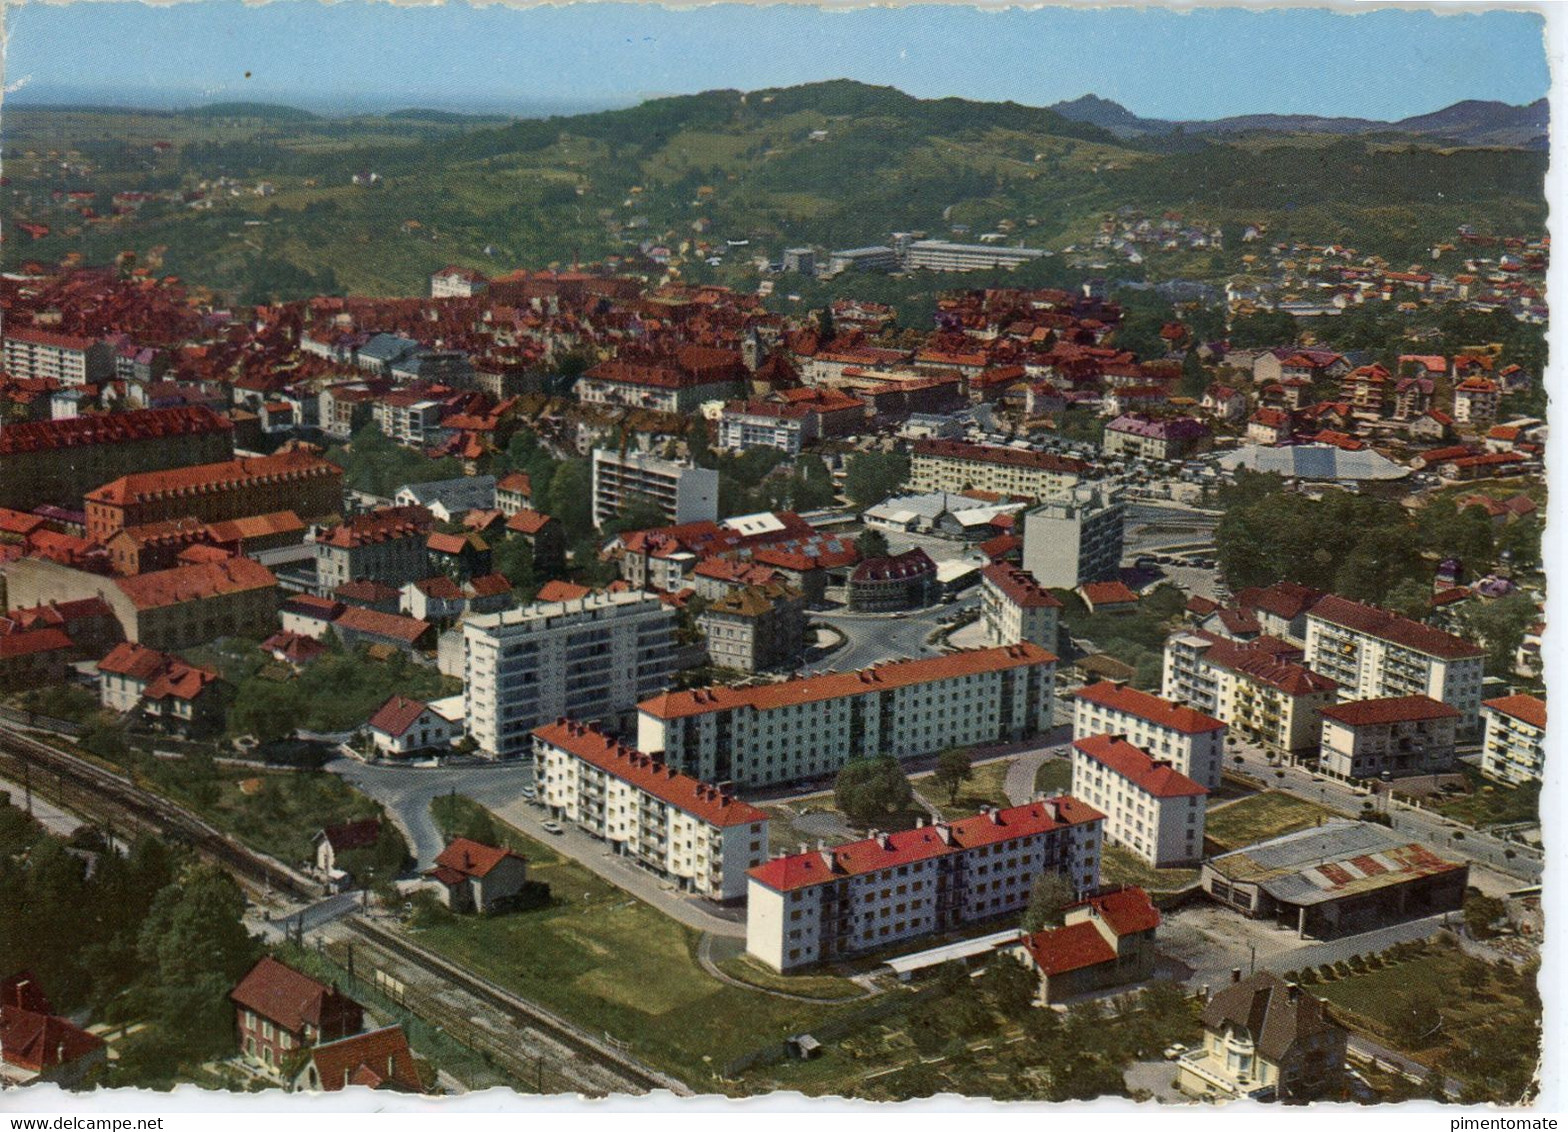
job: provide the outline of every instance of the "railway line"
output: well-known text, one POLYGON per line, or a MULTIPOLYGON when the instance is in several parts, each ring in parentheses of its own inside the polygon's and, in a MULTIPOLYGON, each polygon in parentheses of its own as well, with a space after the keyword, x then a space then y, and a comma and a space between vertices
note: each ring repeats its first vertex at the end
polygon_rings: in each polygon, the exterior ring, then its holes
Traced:
MULTIPOLYGON (((542 1091, 564 1091, 603 1095, 667 1089, 688 1096, 692 1090, 617 1048, 612 1038, 596 1038, 565 1020, 362 918, 352 917, 340 924, 330 947, 344 947, 342 935, 424 973, 430 981, 460 990, 492 1013, 500 1024, 489 1028, 426 990, 409 997, 408 1008, 472 1048, 485 1053, 522 1083, 533 1083, 542 1091)), ((237 842, 173 802, 140 787, 127 778, 0 723, 0 777, 31 784, 65 808, 109 822, 118 833, 149 832, 187 846, 230 871, 246 886, 313 900, 322 895, 322 887, 296 871, 237 842)))

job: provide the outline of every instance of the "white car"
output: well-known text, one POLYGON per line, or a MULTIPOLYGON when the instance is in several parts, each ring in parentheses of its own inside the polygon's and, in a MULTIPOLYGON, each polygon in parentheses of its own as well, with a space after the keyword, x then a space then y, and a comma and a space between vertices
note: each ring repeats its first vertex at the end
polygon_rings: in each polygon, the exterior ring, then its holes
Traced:
POLYGON ((1163 1050, 1164 1059, 1173 1061, 1178 1059, 1182 1054, 1186 1052, 1187 1048, 1184 1044, 1177 1043, 1163 1050))
POLYGON ((542 823, 543 830, 551 835, 558 836, 564 834, 564 828, 557 822, 553 820, 548 820, 542 823))

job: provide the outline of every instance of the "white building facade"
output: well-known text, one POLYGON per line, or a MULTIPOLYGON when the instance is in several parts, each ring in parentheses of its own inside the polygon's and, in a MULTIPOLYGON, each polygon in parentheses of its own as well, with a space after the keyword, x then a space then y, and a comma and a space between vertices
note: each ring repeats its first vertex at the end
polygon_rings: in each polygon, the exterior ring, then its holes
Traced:
POLYGON ((999 646, 1029 642, 1051 651, 1057 647, 1058 617, 1062 602, 1037 582, 1028 571, 1007 563, 996 563, 981 570, 981 618, 984 623, 988 645, 999 646))
POLYGON ((621 453, 604 449, 594 449, 592 457, 593 522, 598 527, 617 516, 627 504, 635 500, 646 500, 659 507, 667 520, 675 524, 718 519, 718 472, 635 452, 621 453))
POLYGON ((1072 589, 1083 582, 1115 577, 1123 555, 1125 518, 1125 504, 1119 492, 1105 485, 1078 485, 1066 493, 1064 498, 1047 501, 1024 516, 1023 535, 1023 565, 1043 587, 1072 589))
POLYGON ((1154 868, 1190 866, 1202 859, 1204 822, 1208 789, 1178 771, 1167 761, 1154 759, 1119 736, 1100 735, 1074 741, 1072 759, 1072 794, 1106 815, 1105 838, 1128 849, 1154 868))
POLYGON ((531 730, 553 719, 568 717, 588 722, 629 723, 634 705, 666 687, 673 669, 677 613, 653 596, 639 593, 594 593, 577 600, 545 603, 470 617, 463 624, 465 718, 469 732, 487 757, 514 757, 531 751, 531 730))
POLYGON ((1485 723, 1482 770, 1488 777, 1514 784, 1542 780, 1544 775, 1544 742, 1546 726, 1546 703, 1535 696, 1517 694, 1484 701, 1483 708, 1485 723))
POLYGON ((707 781, 731 781, 746 788, 794 781, 834 773, 850 760, 886 755, 906 759, 947 749, 1024 738, 1051 728, 1056 656, 1028 643, 1001 648, 970 650, 935 658, 890 663, 858 671, 813 676, 748 688, 714 687, 667 693, 639 704, 638 748, 656 754, 681 771, 707 781))
POLYGON ((1156 759, 1168 759, 1178 771, 1210 790, 1220 787, 1226 727, 1218 718, 1135 689, 1102 681, 1079 689, 1074 695, 1074 741, 1098 735, 1119 735, 1156 759))
POLYGON ((973 922, 1015 914, 1026 907, 1035 878, 1052 871, 1066 877, 1077 895, 1089 894, 1098 888, 1103 815, 1079 800, 1066 796, 983 813, 952 823, 939 822, 827 849, 776 858, 750 870, 747 904, 747 952, 776 971, 785 971, 844 957, 973 922))
POLYGON ((564 720, 538 728, 533 735, 534 779, 539 801, 556 817, 569 821, 608 843, 616 854, 629 857, 686 890, 723 903, 743 899, 747 891, 747 870, 766 861, 768 854, 768 818, 764 812, 711 785, 682 774, 584 724, 564 720))

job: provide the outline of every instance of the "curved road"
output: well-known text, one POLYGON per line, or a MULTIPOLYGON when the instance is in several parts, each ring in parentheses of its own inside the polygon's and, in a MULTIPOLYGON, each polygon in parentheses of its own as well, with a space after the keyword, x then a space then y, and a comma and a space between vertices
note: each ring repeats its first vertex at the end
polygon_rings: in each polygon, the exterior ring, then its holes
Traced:
POLYGON ((978 604, 979 593, 973 592, 953 603, 909 612, 905 615, 852 613, 840 611, 815 613, 812 619, 830 626, 845 636, 845 644, 823 657, 817 668, 830 667, 841 672, 859 669, 890 660, 938 656, 943 650, 926 645, 927 638, 941 626, 942 621, 978 604))

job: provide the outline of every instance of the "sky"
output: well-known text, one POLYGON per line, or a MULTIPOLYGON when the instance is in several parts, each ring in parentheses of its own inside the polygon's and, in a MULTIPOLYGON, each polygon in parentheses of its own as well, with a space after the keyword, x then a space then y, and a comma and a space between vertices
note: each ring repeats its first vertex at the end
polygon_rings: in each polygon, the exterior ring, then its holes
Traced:
POLYGON ((1540 14, 1501 10, 1451 14, 1387 8, 1347 15, 1325 10, 984 9, 943 5, 852 10, 728 4, 678 10, 649 5, 588 3, 525 9, 500 4, 405 6, 362 0, 281 0, 250 6, 228 0, 162 4, 107 2, 6 4, 5 86, 16 102, 95 102, 168 107, 241 99, 278 101, 329 113, 425 106, 528 114, 628 105, 649 97, 721 88, 757 89, 840 77, 893 86, 919 97, 955 96, 1045 105, 1091 92, 1120 102, 1139 115, 1187 120, 1259 112, 1341 115, 1393 120, 1474 98, 1526 103, 1546 95, 1549 81, 1540 14))

